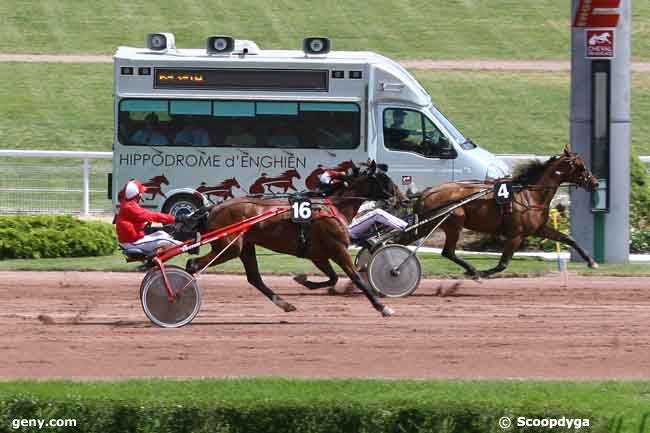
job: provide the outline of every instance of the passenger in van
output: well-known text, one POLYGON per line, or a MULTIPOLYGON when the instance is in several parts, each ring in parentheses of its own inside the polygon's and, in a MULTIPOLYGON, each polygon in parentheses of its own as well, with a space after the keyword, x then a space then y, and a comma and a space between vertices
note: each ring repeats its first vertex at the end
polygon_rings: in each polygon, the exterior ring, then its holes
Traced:
POLYGON ((194 146, 201 147, 210 146, 210 140, 209 135, 206 129, 200 127, 195 116, 189 116, 186 124, 181 131, 178 132, 174 140, 174 145, 187 146, 194 146))
POLYGON ((152 112, 145 117, 145 127, 132 135, 131 140, 131 144, 144 145, 168 145, 169 143, 167 137, 159 131, 159 121, 158 116, 152 112))
POLYGON ((240 121, 236 121, 231 124, 228 132, 224 141, 224 145, 229 146, 242 146, 246 147, 248 146, 252 147, 256 146, 256 137, 247 129, 245 124, 240 121))
POLYGON ((267 144, 271 147, 290 148, 295 148, 300 147, 300 141, 294 131, 292 131, 286 124, 282 124, 276 128, 269 140, 267 144))

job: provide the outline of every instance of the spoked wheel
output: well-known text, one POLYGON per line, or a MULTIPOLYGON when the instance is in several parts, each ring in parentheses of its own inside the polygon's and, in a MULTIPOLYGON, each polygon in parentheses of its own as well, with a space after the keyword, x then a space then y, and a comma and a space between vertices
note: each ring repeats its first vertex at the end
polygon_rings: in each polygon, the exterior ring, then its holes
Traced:
MULTIPOLYGON (((140 297, 141 301, 142 299, 144 288, 147 283, 152 276, 156 275, 156 270, 160 270, 156 267, 152 268, 146 272, 141 283, 140 288, 140 297)), ((182 267, 174 265, 165 265, 165 268, 168 273, 170 269, 175 269, 183 271, 185 270, 182 267)))
POLYGON ((406 296, 414 292, 418 287, 421 277, 421 263, 416 255, 411 255, 411 251, 407 248, 401 245, 387 245, 377 250, 372 257, 368 269, 369 282, 374 289, 388 297, 401 297, 406 296))
POLYGON ((153 269, 145 276, 141 289, 141 301, 144 313, 153 323, 161 327, 172 328, 180 327, 190 323, 199 312, 201 304, 201 291, 195 278, 181 268, 174 266, 166 267, 166 275, 174 296, 173 302, 169 300, 162 273, 160 269, 153 269))

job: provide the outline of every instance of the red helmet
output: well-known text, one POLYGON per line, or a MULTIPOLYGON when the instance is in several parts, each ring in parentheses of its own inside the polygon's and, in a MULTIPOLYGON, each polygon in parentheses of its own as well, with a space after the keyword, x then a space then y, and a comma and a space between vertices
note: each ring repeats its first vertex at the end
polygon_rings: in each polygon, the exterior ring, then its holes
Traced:
POLYGON ((142 193, 146 192, 147 188, 137 179, 131 179, 129 182, 128 181, 118 195, 118 199, 120 195, 126 200, 131 200, 139 197, 142 193))

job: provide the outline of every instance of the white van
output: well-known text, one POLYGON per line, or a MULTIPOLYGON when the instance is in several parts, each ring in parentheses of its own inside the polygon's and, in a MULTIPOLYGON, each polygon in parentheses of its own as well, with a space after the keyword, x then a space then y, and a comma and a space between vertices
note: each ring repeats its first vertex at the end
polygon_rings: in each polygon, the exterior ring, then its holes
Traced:
POLYGON ((199 205, 194 191, 201 192, 208 201, 216 203, 236 196, 254 193, 282 193, 314 188, 317 174, 328 168, 343 167, 372 158, 389 166, 389 174, 397 184, 405 187, 413 181, 420 188, 450 181, 503 177, 509 169, 493 155, 467 139, 433 104, 430 97, 418 82, 399 64, 377 53, 330 51, 327 38, 307 38, 301 51, 260 50, 255 43, 219 36, 208 38, 205 49, 175 49, 173 34, 161 33, 147 36, 148 48, 119 47, 114 57, 115 134, 113 171, 111 185, 113 201, 117 207, 117 192, 130 178, 138 178, 150 188, 144 199, 144 206, 173 213, 186 212, 199 205))

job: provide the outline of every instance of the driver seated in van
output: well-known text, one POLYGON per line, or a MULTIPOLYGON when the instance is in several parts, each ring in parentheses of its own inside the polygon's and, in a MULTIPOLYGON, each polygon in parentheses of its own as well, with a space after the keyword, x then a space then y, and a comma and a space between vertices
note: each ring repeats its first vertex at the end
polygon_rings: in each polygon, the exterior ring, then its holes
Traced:
POLYGON ((164 248, 183 243, 171 237, 167 232, 160 230, 150 234, 145 234, 145 224, 152 222, 156 222, 164 224, 171 224, 175 222, 186 222, 186 215, 173 216, 173 215, 145 210, 138 203, 147 188, 138 180, 132 178, 119 193, 120 208, 115 220, 117 236, 121 247, 126 250, 135 248, 141 250, 146 255, 150 255, 160 248, 164 248))
POLYGON ((395 148, 399 149, 405 147, 404 143, 408 138, 410 134, 409 130, 404 128, 404 121, 407 114, 405 110, 393 109, 395 110, 390 110, 392 114, 392 124, 388 127, 384 127, 384 134, 389 148, 395 148))

